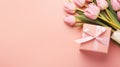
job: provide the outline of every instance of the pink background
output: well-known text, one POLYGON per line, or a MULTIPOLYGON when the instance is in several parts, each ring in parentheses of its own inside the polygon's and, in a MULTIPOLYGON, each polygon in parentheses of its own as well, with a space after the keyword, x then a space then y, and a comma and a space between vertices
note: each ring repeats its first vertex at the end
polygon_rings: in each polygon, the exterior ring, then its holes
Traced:
POLYGON ((93 60, 84 56, 84 54, 79 51, 79 45, 75 43, 73 41, 81 36, 80 30, 73 29, 69 27, 68 27, 63 23, 63 19, 64 15, 63 6, 64 0, 0 0, 0 67, 120 67, 120 47, 117 46, 111 43, 108 55, 107 56, 104 60, 93 60))

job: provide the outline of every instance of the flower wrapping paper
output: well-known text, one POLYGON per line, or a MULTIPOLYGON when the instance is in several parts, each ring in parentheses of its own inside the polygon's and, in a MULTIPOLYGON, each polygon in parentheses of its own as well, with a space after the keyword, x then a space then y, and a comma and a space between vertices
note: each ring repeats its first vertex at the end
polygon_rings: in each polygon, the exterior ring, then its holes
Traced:
POLYGON ((85 24, 84 23, 83 28, 82 38, 75 40, 76 42, 80 44, 80 50, 82 50, 96 52, 107 54, 108 52, 108 50, 110 42, 111 28, 107 27, 98 26, 98 25, 85 24))

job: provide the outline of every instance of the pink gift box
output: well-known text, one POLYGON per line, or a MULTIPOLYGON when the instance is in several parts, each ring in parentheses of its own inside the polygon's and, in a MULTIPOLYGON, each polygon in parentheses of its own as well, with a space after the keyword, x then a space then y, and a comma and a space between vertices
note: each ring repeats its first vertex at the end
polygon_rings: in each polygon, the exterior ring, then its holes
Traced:
POLYGON ((110 42, 111 28, 99 26, 97 25, 85 24, 84 23, 83 28, 82 38, 75 40, 76 42, 80 44, 80 50, 90 51, 91 53, 91 51, 94 52, 102 53, 107 54, 108 52, 109 44, 110 42))

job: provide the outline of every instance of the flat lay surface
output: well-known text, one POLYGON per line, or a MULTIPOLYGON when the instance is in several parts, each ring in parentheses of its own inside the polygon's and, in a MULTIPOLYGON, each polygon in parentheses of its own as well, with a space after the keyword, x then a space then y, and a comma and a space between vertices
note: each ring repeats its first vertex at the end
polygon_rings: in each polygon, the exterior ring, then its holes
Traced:
POLYGON ((88 56, 85 56, 85 54, 79 51, 79 44, 75 43, 74 40, 80 38, 82 29, 74 29, 69 27, 64 24, 63 19, 65 14, 63 10, 63 8, 64 0, 0 0, 0 67, 120 67, 120 47, 116 46, 111 40, 110 45, 110 46, 108 54, 102 59, 94 59, 88 56))

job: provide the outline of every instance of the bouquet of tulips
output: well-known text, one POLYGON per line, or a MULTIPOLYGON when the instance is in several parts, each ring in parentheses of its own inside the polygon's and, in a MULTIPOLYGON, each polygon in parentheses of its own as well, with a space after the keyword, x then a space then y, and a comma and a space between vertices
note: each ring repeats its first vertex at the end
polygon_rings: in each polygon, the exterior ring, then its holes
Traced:
POLYGON ((113 40, 120 45, 120 0, 75 0, 71 1, 73 0, 69 0, 65 2, 64 9, 66 11, 67 15, 64 19, 64 22, 68 25, 73 27, 80 26, 85 23, 91 24, 102 25, 100 26, 110 27, 112 28, 112 32, 111 39, 113 40))

